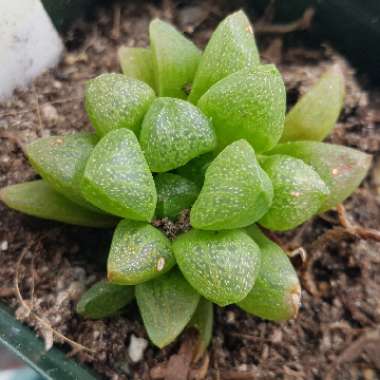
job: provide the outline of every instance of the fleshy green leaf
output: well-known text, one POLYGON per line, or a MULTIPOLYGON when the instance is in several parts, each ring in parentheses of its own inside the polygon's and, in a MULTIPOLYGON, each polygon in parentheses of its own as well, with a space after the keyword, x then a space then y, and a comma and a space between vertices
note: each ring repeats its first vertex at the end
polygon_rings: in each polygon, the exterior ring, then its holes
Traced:
POLYGON ((102 136, 115 129, 124 128, 128 128, 136 133, 139 131, 141 123, 145 114, 155 97, 153 89, 143 82, 132 78, 129 78, 122 74, 107 73, 99 76, 87 82, 85 94, 85 107, 90 120, 98 135, 102 136))
POLYGON ((300 142, 291 142, 279 145, 269 153, 272 154, 286 154, 301 159, 309 165, 312 166, 329 188, 330 194, 323 203, 319 211, 322 212, 332 208, 343 201, 353 193, 360 184, 368 172, 371 162, 371 156, 357 150, 343 146, 317 142, 304 141, 300 142))
POLYGON ((344 101, 345 92, 344 77, 339 65, 334 65, 331 69, 327 71, 313 87, 303 96, 299 100, 286 116, 283 134, 281 138, 281 142, 297 140, 313 140, 320 141, 324 139, 333 129, 341 111, 344 101))
POLYGON ((156 176, 155 180, 157 192, 157 197, 156 218, 162 218, 166 217, 171 218, 175 218, 180 214, 182 210, 191 208, 199 192, 197 185, 188 179, 172 173, 163 173, 156 176))
POLYGON ((273 189, 274 193, 273 202, 269 210, 259 222, 262 225, 269 229, 279 231, 284 231, 294 228, 310 218, 317 213, 323 203, 329 195, 329 189, 314 169, 299 159, 285 155, 273 155, 264 159, 262 163, 262 167, 268 175, 273 185, 273 189))
POLYGON ((151 50, 148 48, 131 47, 123 46, 118 49, 118 56, 121 67, 123 74, 127 76, 144 82, 154 89, 155 88, 153 66, 153 59, 151 50))
POLYGON ((190 103, 183 100, 171 98, 157 98, 153 103, 144 119, 140 135, 140 142, 145 155, 150 167, 153 172, 163 172, 171 170, 184 165, 192 159, 202 154, 213 150, 216 146, 216 136, 210 121, 198 109, 190 103))
POLYGON ((134 285, 150 280, 161 275, 171 269, 175 263, 170 241, 161 231, 149 224, 142 222, 138 222, 127 220, 123 220, 118 225, 114 233, 107 266, 108 278, 111 283, 134 285))
POLYGON ((152 52, 153 54, 153 66, 157 91, 159 96, 163 96, 186 99, 188 94, 188 89, 192 82, 200 59, 201 53, 198 48, 171 25, 158 19, 154 19, 150 24, 149 31, 152 52))
POLYGON ((238 11, 226 17, 218 26, 212 35, 203 54, 196 73, 189 99, 192 103, 196 103, 201 96, 214 84, 220 80, 233 73, 242 69, 255 67, 259 62, 259 56, 251 24, 243 11, 238 11))
POLYGON ((176 169, 175 172, 179 174, 184 177, 189 179, 195 183, 200 187, 202 187, 204 183, 204 179, 207 168, 215 157, 213 153, 214 152, 210 152, 197 157, 190 161, 185 165, 176 169))
POLYGON ((83 196, 80 189, 80 182, 87 160, 98 140, 95 134, 91 133, 79 133, 70 135, 47 137, 36 140, 26 147, 26 153, 30 162, 35 169, 53 189, 74 202, 86 208, 95 209, 92 205, 87 202, 83 196))
POLYGON ((270 240, 255 226, 251 226, 246 229, 250 236, 256 241, 260 248, 261 252, 261 267, 253 288, 245 299, 239 302, 237 306, 250 313, 265 319, 278 321, 291 319, 297 315, 300 304, 301 294, 301 289, 297 275, 289 259, 286 254, 280 247, 270 240))
POLYGON ((198 306, 189 324, 189 326, 194 328, 198 330, 199 336, 198 346, 196 350, 197 357, 201 357, 206 350, 210 342, 212 337, 213 321, 213 304, 202 297, 199 302, 198 306))
POLYGON ((134 297, 134 288, 131 286, 124 286, 112 284, 104 280, 98 282, 95 284, 83 294, 76 308, 77 313, 87 318, 94 319, 101 319, 112 315, 131 302, 134 297))
POLYGON ((231 144, 223 150, 209 166, 206 172, 204 185, 191 211, 191 223, 194 228, 209 230, 231 229, 248 226, 262 217, 268 210, 271 204, 273 195, 272 185, 267 174, 261 168, 257 162, 253 148, 244 140, 240 140, 231 144))
POLYGON ((177 263, 185 277, 196 290, 207 299, 221 306, 237 302, 245 298, 252 287, 260 267, 260 255, 258 246, 243 230, 221 231, 202 231, 194 229, 179 236, 173 243, 173 249, 177 263))
POLYGON ((146 221, 151 221, 155 211, 157 196, 153 178, 135 135, 132 131, 124 128, 110 132, 102 138, 93 151, 86 165, 81 184, 81 190, 86 199, 101 209, 115 215, 135 220, 146 221))
POLYGON ((137 303, 147 332, 152 342, 157 346, 161 348, 174 341, 183 330, 191 319, 197 307, 200 296, 186 281, 178 270, 174 269, 168 273, 156 279, 136 286, 135 290, 137 303))
POLYGON ((242 70, 228 76, 215 84, 201 97, 198 103, 199 108, 213 121, 218 140, 218 148, 222 149, 231 142, 243 138, 247 140, 258 153, 266 151, 275 146, 282 134, 285 115, 286 97, 284 84, 280 74, 274 65, 261 65, 249 70, 242 70))
POLYGON ((38 180, 9 186, 0 190, 0 198, 7 206, 23 213, 44 219, 53 220, 70 224, 92 227, 103 228, 113 227, 117 222, 117 219, 103 214, 98 214, 87 209, 81 207, 56 192, 43 180, 38 180))

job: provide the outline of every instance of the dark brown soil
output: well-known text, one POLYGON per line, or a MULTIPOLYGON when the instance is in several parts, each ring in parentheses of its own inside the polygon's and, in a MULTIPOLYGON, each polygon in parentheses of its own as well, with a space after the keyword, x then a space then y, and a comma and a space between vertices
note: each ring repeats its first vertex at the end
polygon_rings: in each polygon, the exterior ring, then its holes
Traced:
MULTIPOLYGON (((297 320, 279 324, 267 322, 248 315, 235 307, 216 308, 214 335, 209 352, 210 360, 206 379, 353 379, 380 380, 380 244, 373 241, 378 235, 356 230, 342 226, 335 210, 314 219, 291 233, 273 236, 289 251, 303 246, 308 258, 303 265, 299 257, 294 258, 303 286, 303 303, 297 320)), ((20 289, 29 307, 62 334, 95 351, 91 353, 71 351, 76 358, 93 366, 98 372, 112 379, 154 379, 160 371, 157 364, 166 362, 188 336, 160 351, 149 345, 142 361, 134 365, 126 354, 131 334, 147 338, 134 304, 121 315, 104 321, 87 321, 75 314, 74 307, 83 290, 104 275, 104 265, 112 231, 101 232, 42 221, 16 213, 0 204, 0 298, 14 307, 17 318, 34 327, 50 347, 54 336, 20 305, 14 290, 16 263, 22 252, 26 256, 20 266, 20 289)), ((170 1, 144 3, 140 1, 99 11, 95 22, 80 22, 66 34, 67 50, 59 67, 39 77, 30 88, 17 92, 11 100, 0 106, 0 187, 37 177, 23 156, 22 145, 40 136, 66 133, 91 128, 82 107, 83 83, 101 72, 119 71, 116 55, 118 45, 146 46, 149 19, 157 16, 170 20, 203 47, 218 21, 234 8, 210 1, 175 7, 170 1)), ((352 68, 327 45, 311 50, 301 47, 305 31, 284 35, 257 34, 264 59, 275 62, 283 73, 289 94, 289 104, 293 103, 332 61, 339 61, 345 68, 348 84, 346 106, 331 139, 335 143, 356 147, 376 156, 370 175, 345 205, 349 222, 364 228, 380 229, 380 141, 379 114, 371 110, 371 104, 380 103, 377 91, 364 92, 354 79, 352 68)), ((66 343, 63 349, 71 349, 66 343)))

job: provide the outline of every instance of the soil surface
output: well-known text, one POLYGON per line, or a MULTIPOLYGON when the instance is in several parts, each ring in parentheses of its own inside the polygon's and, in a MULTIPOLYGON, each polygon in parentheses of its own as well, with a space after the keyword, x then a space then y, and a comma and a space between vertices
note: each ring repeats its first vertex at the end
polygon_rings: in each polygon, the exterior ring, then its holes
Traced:
MULTIPOLYGON (((335 143, 353 146, 376 156, 369 176, 351 198, 345 202, 346 216, 343 209, 320 215, 291 233, 272 235, 287 251, 306 252, 306 261, 296 254, 292 260, 297 268, 303 288, 303 302, 297 319, 282 324, 267 322, 247 314, 235 307, 215 308, 214 336, 207 355, 190 371, 186 357, 191 336, 186 334, 173 344, 161 351, 149 345, 141 361, 133 364, 127 353, 132 335, 147 338, 134 303, 120 315, 103 321, 88 321, 75 314, 74 307, 82 292, 98 279, 104 277, 105 262, 112 232, 73 227, 39 220, 16 213, 0 204, 0 299, 14 308, 17 318, 32 326, 45 340, 48 349, 54 341, 79 360, 88 363, 108 379, 150 379, 183 380, 187 377, 194 379, 337 379, 380 380, 380 274, 379 235, 374 229, 380 228, 380 114, 374 110, 380 105, 380 97, 376 91, 365 92, 355 79, 353 69, 326 44, 309 50, 303 46, 309 30, 291 32, 294 27, 271 29, 269 11, 259 21, 254 13, 257 38, 264 60, 276 63, 284 76, 290 106, 332 62, 339 62, 345 70, 347 79, 347 95, 345 108, 330 139, 335 143), (91 349, 91 353, 73 348, 53 334, 46 323, 67 337, 91 349), (14 287, 17 268, 21 294, 32 314, 19 302, 14 287), (45 324, 36 319, 35 314, 44 319, 45 324), (23 261, 15 265, 22 254, 23 261)), ((91 128, 84 111, 82 98, 85 81, 103 72, 119 71, 116 53, 119 45, 146 46, 148 42, 148 22, 156 16, 174 23, 200 46, 204 46, 217 22, 234 9, 213 1, 175 4, 167 0, 162 2, 130 2, 98 10, 95 22, 80 21, 65 34, 67 50, 59 66, 41 76, 27 89, 18 91, 12 99, 0 106, 0 187, 37 178, 23 154, 23 145, 41 136, 69 133, 91 128)), ((308 28, 310 13, 295 29, 308 28)))

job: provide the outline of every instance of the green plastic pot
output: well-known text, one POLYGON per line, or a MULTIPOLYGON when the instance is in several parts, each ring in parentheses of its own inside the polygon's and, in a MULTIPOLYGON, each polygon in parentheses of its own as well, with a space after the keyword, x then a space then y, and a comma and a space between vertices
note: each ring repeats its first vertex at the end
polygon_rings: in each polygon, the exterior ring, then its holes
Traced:
POLYGON ((59 349, 54 347, 46 353, 45 349, 44 342, 28 327, 16 320, 14 316, 13 311, 0 302, 0 344, 6 347, 20 359, 32 368, 44 378, 51 380, 94 380, 98 378, 82 365, 72 359, 67 358, 64 352, 59 349))

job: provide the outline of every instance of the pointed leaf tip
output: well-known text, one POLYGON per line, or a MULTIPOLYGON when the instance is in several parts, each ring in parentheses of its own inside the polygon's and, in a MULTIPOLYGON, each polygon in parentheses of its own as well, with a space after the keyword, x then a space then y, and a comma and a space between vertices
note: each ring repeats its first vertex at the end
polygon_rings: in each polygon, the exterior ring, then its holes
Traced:
POLYGON ((122 128, 127 128, 138 133, 144 115, 155 97, 154 91, 145 83, 135 79, 129 78, 122 74, 106 73, 88 81, 85 90, 85 108, 92 125, 99 136, 103 136, 112 130, 122 128))
POLYGON ((173 249, 177 263, 185 277, 194 288, 204 297, 210 301, 222 306, 237 302, 245 298, 254 284, 260 265, 259 249, 255 242, 242 230, 222 231, 202 231, 194 229, 179 236, 173 243, 173 249))
POLYGON ((344 77, 343 73, 339 65, 335 63, 306 94, 302 96, 286 116, 283 134, 281 138, 281 142, 300 140, 310 140, 321 141, 331 132, 335 125, 344 103, 345 90, 344 77))
POLYGON ((130 286, 124 286, 112 284, 104 280, 102 280, 93 285, 92 287, 82 294, 81 298, 76 307, 77 313, 87 318, 94 319, 102 319, 111 316, 131 302, 134 297, 134 288, 130 286))
POLYGON ((321 206, 319 212, 323 212, 332 208, 343 201, 353 193, 360 184, 367 174, 373 157, 358 150, 343 146, 318 142, 306 141, 300 141, 298 142, 289 142, 284 144, 280 144, 273 149, 269 154, 284 154, 301 159, 315 170, 326 184, 330 190, 330 194, 321 206))
POLYGON ((87 161, 98 140, 97 136, 92 133, 77 133, 63 136, 54 136, 42 138, 36 140, 26 146, 26 154, 33 167, 52 188, 63 195, 67 198, 83 207, 96 211, 96 208, 86 201, 81 192, 80 187, 81 178, 87 161))
POLYGON ((151 88, 155 89, 154 75, 153 66, 153 58, 152 54, 151 49, 147 48, 131 47, 125 46, 121 46, 118 50, 118 55, 119 61, 123 74, 129 77, 139 80, 148 84, 151 88))
POLYGON ((189 98, 192 103, 196 104, 200 97, 213 85, 222 79, 233 73, 243 69, 254 68, 259 62, 259 56, 255 40, 253 33, 253 29, 247 17, 243 11, 238 11, 226 17, 218 26, 212 35, 201 58, 189 98))
POLYGON ((153 57, 153 65, 156 87, 160 97, 171 97, 185 99, 188 95, 188 88, 192 83, 200 58, 201 54, 200 50, 188 39, 171 25, 158 19, 156 19, 151 22, 149 29, 150 40, 153 57))
POLYGON ((26 214, 44 219, 53 220, 69 224, 91 227, 104 228, 114 227, 118 220, 114 217, 102 214, 98 214, 87 209, 83 208, 72 202, 68 199, 57 193, 43 180, 33 181, 9 186, 0 190, 0 199, 9 207, 26 214))
POLYGON ((231 144, 222 151, 209 166, 206 172, 204 185, 192 208, 190 217, 192 226, 199 229, 210 230, 216 230, 233 229, 248 226, 262 217, 271 205, 273 194, 272 185, 268 176, 261 168, 258 163, 253 148, 244 140, 240 140, 231 144))
POLYGON ((137 285, 135 289, 137 303, 147 332, 152 342, 161 349, 176 339, 190 321, 197 307, 200 297, 198 293, 189 285, 182 275, 177 269, 173 269, 172 271, 154 280, 137 285))
POLYGON ((122 128, 109 133, 101 139, 94 149, 86 165, 81 184, 81 190, 86 199, 99 208, 114 215, 140 221, 151 221, 156 207, 157 196, 153 178, 136 137, 132 131, 122 128))

